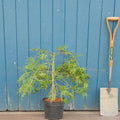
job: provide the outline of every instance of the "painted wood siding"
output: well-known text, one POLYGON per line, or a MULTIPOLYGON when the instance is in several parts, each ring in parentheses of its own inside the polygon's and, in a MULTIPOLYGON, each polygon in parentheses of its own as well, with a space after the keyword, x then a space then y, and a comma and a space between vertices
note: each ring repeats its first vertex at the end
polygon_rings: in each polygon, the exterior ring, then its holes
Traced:
MULTIPOLYGON (((26 95, 22 101, 18 93, 18 89, 17 80, 22 73, 22 71, 17 67, 22 67, 25 65, 27 58, 34 55, 33 53, 29 51, 32 48, 39 48, 51 50, 55 51, 58 46, 62 46, 67 45, 68 49, 72 51, 82 55, 82 56, 78 58, 81 67, 87 67, 87 73, 92 77, 89 81, 88 96, 84 98, 75 94, 75 102, 74 104, 75 110, 99 110, 99 97, 100 87, 107 87, 108 79, 108 63, 109 41, 109 34, 107 28, 105 19, 109 16, 116 16, 120 17, 120 0, 0 0, 0 111, 11 110, 42 110, 43 108, 42 98, 47 95, 48 91, 41 91, 36 94, 32 95, 26 95)), ((113 68, 112 83, 112 87, 116 87, 119 88, 119 110, 120 108, 120 27, 119 25, 115 38, 114 59, 113 68)), ((111 29, 113 30, 115 26, 115 23, 110 23, 111 29)), ((59 57, 59 61, 55 64, 58 64, 62 62, 63 58, 59 57)), ((69 103, 65 105, 65 109, 70 109, 69 103)))

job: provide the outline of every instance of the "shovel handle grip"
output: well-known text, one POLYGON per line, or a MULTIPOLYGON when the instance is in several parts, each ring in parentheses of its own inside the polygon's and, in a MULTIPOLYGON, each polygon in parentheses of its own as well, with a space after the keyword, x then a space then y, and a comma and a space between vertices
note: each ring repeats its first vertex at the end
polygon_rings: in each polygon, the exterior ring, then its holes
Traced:
POLYGON ((107 17, 106 20, 107 27, 110 35, 110 40, 109 53, 109 67, 112 67, 113 65, 113 54, 114 42, 115 34, 119 25, 120 18, 118 17, 107 17), (111 30, 109 25, 109 21, 117 21, 117 24, 114 30, 113 34, 112 35, 111 30))
POLYGON ((106 20, 111 21, 118 21, 120 18, 118 17, 107 17, 106 20))

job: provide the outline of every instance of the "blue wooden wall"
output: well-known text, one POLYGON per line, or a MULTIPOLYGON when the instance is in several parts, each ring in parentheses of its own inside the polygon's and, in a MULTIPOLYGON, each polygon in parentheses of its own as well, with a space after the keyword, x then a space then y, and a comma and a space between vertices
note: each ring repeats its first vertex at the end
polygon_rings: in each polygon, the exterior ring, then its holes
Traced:
MULTIPOLYGON (((21 101, 19 94, 17 93, 18 89, 17 80, 22 73, 18 68, 24 66, 28 57, 34 54, 28 50, 31 48, 40 48, 44 49, 55 50, 58 46, 63 45, 61 46, 67 45, 68 49, 72 51, 82 55, 79 59, 80 65, 82 67, 87 67, 87 72, 91 77, 89 84, 88 95, 85 99, 81 96, 75 95, 74 110, 99 110, 99 97, 100 87, 107 87, 108 77, 108 62, 109 40, 109 35, 106 24, 105 18, 109 16, 116 16, 120 17, 120 0, 0 0, 0 111, 11 110, 39 110, 43 109, 42 98, 46 96, 47 92, 41 91, 36 94, 32 95, 28 95, 21 101)), ((120 27, 119 25, 115 38, 114 59, 113 70, 112 83, 112 87, 116 87, 119 88, 119 99, 120 97, 120 27)), ((110 23, 111 29, 113 30, 116 24, 110 23)), ((70 104, 68 103, 64 108, 69 109, 70 104)), ((120 108, 120 98, 119 100, 119 110, 120 108)), ((62 61, 64 58, 58 58, 62 61)))

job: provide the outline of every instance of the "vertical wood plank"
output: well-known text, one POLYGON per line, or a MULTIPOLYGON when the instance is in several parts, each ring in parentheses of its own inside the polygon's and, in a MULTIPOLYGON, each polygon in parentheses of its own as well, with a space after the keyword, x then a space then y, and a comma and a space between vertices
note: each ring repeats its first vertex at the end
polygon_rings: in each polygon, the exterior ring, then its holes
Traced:
POLYGON ((97 94, 96 98, 97 100, 96 105, 99 109, 100 97, 99 97, 100 95, 100 88, 103 87, 107 87, 108 85, 108 63, 109 47, 109 34, 106 23, 106 17, 107 17, 113 16, 114 6, 114 0, 107 0, 105 1, 103 0, 102 18, 101 21, 101 28, 100 43, 99 59, 99 64, 98 68, 99 66, 98 79, 97 94), (109 6, 108 4, 109 2, 109 6))
MULTIPOLYGON (((53 43, 52 39, 53 35, 52 37, 52 13, 53 15, 52 10, 52 2, 54 1, 50 0, 41 0, 41 49, 43 49, 47 50, 45 49, 50 50, 54 49, 52 47, 52 41, 53 43)), ((48 97, 49 90, 47 91, 41 90, 40 95, 41 93, 40 97, 41 103, 40 101, 41 105, 41 109, 43 109, 43 103, 42 99, 45 97, 48 97)))
MULTIPOLYGON (((89 0, 78 0, 78 12, 76 17, 78 17, 77 30, 77 42, 76 40, 77 46, 77 54, 81 55, 82 56, 78 57, 78 62, 79 60, 80 67, 86 67, 87 55, 87 33, 89 21, 88 22, 89 7, 89 0)), ((84 98, 82 96, 76 95, 75 96, 75 109, 78 110, 83 110, 84 108, 84 98)))
MULTIPOLYGON (((76 12, 77 4, 77 0, 74 0, 74 3, 73 0, 66 0, 66 14, 65 12, 66 16, 65 20, 66 18, 65 25, 65 46, 66 46, 69 48, 67 49, 73 52, 76 52, 76 12)), ((65 109, 70 109, 70 106, 68 105, 72 104, 72 109, 74 109, 74 102, 70 101, 72 102, 65 105, 65 109)))
MULTIPOLYGON (((113 55, 114 53, 113 58, 113 68, 112 79, 111 83, 113 87, 118 88, 119 92, 118 91, 119 95, 118 98, 119 96, 119 102, 118 100, 119 104, 119 110, 120 108, 120 72, 119 74, 120 68, 120 23, 119 25, 115 36, 114 47, 114 51, 113 55)), ((119 4, 120 6, 120 0, 116 0, 115 3, 115 16, 120 17, 120 9, 119 4)), ((115 27, 116 23, 115 25, 114 23, 114 29, 115 27)))
MULTIPOLYGON (((57 47, 62 46, 64 46, 64 19, 65 21, 64 16, 64 0, 54 0, 53 3, 53 21, 52 19, 53 25, 53 51, 56 52, 57 52, 57 47)), ((56 62, 55 60, 55 66, 57 66, 63 62, 64 58, 62 55, 57 55, 55 58, 56 62)), ((61 97, 58 95, 57 93, 57 97, 61 97)))
MULTIPOLYGON (((16 17, 17 23, 16 21, 17 25, 17 44, 18 60, 18 67, 23 68, 27 61, 28 55, 28 27, 27 12, 27 0, 16 0, 16 17)), ((19 110, 28 110, 30 109, 29 102, 29 97, 27 94, 21 101, 21 96, 19 96, 19 110)), ((23 73, 21 69, 17 68, 18 70, 18 76, 19 78, 22 74, 23 73)))
POLYGON ((97 78, 97 73, 98 63, 99 47, 99 39, 100 27, 101 13, 101 9, 102 1, 100 0, 91 0, 90 7, 90 13, 89 24, 88 41, 88 53, 87 66, 87 70, 88 76, 89 74, 91 78, 89 82, 88 91, 88 95, 86 99, 86 108, 84 109, 90 110, 88 109, 92 110, 95 110, 96 108, 96 103, 95 103, 96 98, 96 94, 97 78))
POLYGON ((74 2, 71 0, 66 0, 66 17, 65 32, 65 44, 68 48, 68 50, 72 50, 72 52, 76 52, 76 12, 77 4, 77 0, 74 1, 74 2))
MULTIPOLYGON (((31 0, 29 0, 29 7, 28 5, 29 9, 28 7, 29 11, 29 49, 36 48, 40 48, 40 0, 35 0, 37 1, 31 0)), ((40 96, 40 92, 39 92, 35 94, 31 94, 30 99, 30 109, 33 110, 40 110, 40 98, 41 100, 40 96)), ((32 58, 35 54, 34 52, 30 51, 30 56, 32 56, 32 58)))
POLYGON ((0 111, 5 111, 7 109, 6 96, 6 64, 5 53, 6 55, 5 51, 5 47, 4 34, 4 25, 3 10, 3 2, 4 1, 0 0, 0 32, 1 30, 0 35, 0 47, 1 45, 0 50, 0 111))
MULTIPOLYGON (((56 51, 57 49, 57 47, 62 46, 64 46, 64 0, 54 0, 53 7, 53 51, 56 51)), ((61 58, 58 58, 56 59, 60 61, 57 61, 57 64, 61 63, 62 60, 63 62, 63 58, 59 57, 61 58)))
POLYGON ((7 74, 7 93, 8 97, 7 95, 8 103, 8 109, 12 110, 16 110, 20 109, 18 107, 18 96, 17 91, 18 93, 18 88, 16 83, 17 79, 17 60, 16 43, 16 28, 15 11, 15 0, 7 1, 9 0, 4 0, 4 11, 5 33, 6 50, 6 58, 7 62, 6 60, 7 74))

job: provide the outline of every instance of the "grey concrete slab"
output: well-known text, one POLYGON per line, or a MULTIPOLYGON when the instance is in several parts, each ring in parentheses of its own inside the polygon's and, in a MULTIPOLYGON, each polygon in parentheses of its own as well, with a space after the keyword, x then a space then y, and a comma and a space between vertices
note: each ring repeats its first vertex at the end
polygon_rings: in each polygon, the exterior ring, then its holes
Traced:
MULTIPOLYGON (((100 116, 100 112, 99 111, 95 112, 97 111, 90 111, 92 112, 86 111, 79 111, 81 112, 74 111, 76 112, 71 111, 69 112, 64 112, 64 115, 63 120, 120 120, 120 113, 119 111, 119 115, 114 117, 106 117, 100 116)), ((44 112, 0 112, 0 120, 46 120, 44 117, 44 112)))

